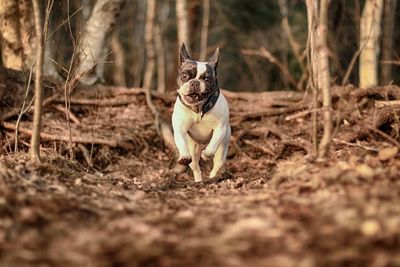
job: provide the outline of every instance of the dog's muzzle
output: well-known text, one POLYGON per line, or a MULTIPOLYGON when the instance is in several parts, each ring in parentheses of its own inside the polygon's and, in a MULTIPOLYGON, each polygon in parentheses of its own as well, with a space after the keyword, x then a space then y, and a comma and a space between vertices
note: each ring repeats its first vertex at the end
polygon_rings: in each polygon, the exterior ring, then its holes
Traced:
POLYGON ((202 118, 207 112, 213 108, 219 98, 220 92, 219 88, 209 93, 205 93, 201 94, 197 93, 192 93, 188 95, 184 96, 184 101, 182 98, 180 94, 178 94, 178 96, 182 104, 191 110, 199 114, 200 114, 202 118), (190 104, 189 105, 185 103, 185 101, 190 104), (193 100, 193 105, 192 103, 193 100))

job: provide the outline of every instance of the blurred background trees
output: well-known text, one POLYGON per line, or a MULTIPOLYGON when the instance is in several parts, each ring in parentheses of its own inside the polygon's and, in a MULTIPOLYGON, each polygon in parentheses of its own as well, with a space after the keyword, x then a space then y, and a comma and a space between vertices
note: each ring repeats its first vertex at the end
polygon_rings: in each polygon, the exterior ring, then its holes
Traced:
MULTIPOLYGON (((55 0, 50 20, 48 39, 46 43, 44 74, 58 79, 66 77, 74 52, 80 55, 75 67, 88 84, 99 83, 132 87, 143 87, 148 66, 154 69, 146 85, 161 92, 174 90, 175 86, 178 47, 183 41, 187 44, 192 55, 196 58, 203 57, 218 46, 221 48, 220 83, 223 88, 236 91, 256 91, 305 89, 307 84, 306 48, 307 44, 307 17, 305 1, 299 0, 248 1, 236 0, 151 0, 114 0, 110 1, 92 0, 55 0), (154 2, 154 19, 146 17, 148 4, 154 2), (245 54, 243 50, 257 50, 261 56, 245 54), (152 27, 146 27, 146 22, 152 21, 152 27)), ((395 23, 400 21, 399 5, 396 0, 338 0, 329 2, 327 40, 332 84, 350 83, 358 85, 362 80, 363 66, 367 68, 371 61, 368 56, 376 59, 374 66, 376 74, 366 74, 381 85, 400 82, 400 31, 395 23), (368 14, 376 15, 372 24, 364 23, 368 14), (370 42, 365 42, 366 37, 375 39, 370 42), (361 53, 361 48, 365 48, 365 53, 361 53), (368 62, 361 66, 358 62, 368 62)), ((19 70, 31 68, 35 52, 35 36, 31 1, 0 0, 1 57, 3 66, 19 70)), ((43 11, 47 1, 41 1, 43 11)))

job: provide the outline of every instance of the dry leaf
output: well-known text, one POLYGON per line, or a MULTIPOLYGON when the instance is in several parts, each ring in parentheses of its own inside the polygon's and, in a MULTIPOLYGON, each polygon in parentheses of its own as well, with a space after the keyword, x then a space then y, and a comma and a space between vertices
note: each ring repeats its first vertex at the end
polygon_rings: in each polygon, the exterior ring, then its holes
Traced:
POLYGON ((389 148, 385 148, 381 150, 380 149, 378 156, 381 161, 385 161, 390 159, 394 157, 398 152, 398 148, 396 147, 387 147, 389 148))
POLYGON ((355 169, 358 174, 363 178, 372 178, 374 175, 374 170, 372 168, 365 164, 364 164, 357 166, 355 169))
POLYGON ((361 229, 362 233, 366 236, 373 236, 377 234, 380 230, 380 226, 378 222, 374 220, 368 220, 364 222, 363 222, 361 226, 361 229))

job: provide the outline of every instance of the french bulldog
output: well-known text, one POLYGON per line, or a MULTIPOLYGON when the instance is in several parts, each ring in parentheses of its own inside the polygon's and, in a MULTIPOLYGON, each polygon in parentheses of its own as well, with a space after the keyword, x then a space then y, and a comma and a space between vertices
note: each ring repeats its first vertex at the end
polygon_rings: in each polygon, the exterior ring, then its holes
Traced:
POLYGON ((219 47, 214 53, 206 62, 195 61, 189 56, 184 43, 180 49, 178 78, 177 81, 179 87, 177 90, 178 95, 174 107, 172 117, 172 121, 174 133, 174 140, 179 152, 178 164, 189 165, 193 172, 195 182, 202 182, 202 174, 199 163, 200 158, 207 161, 213 159, 213 168, 210 174, 210 178, 214 178, 223 165, 226 159, 231 132, 231 128, 229 122, 229 110, 228 103, 225 97, 221 94, 217 78, 217 68, 219 57, 219 47))

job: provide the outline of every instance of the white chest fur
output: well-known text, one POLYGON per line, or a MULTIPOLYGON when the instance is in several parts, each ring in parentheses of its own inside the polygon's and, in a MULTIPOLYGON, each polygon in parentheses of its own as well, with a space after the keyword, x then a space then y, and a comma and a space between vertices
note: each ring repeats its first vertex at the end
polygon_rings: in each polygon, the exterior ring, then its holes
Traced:
POLYGON ((229 111, 227 102, 224 96, 221 93, 214 107, 202 117, 200 114, 194 112, 186 107, 180 102, 178 97, 175 104, 172 120, 174 125, 174 121, 180 121, 183 127, 196 142, 204 144, 209 142, 212 135, 213 130, 220 126, 222 124, 227 124, 229 121, 229 111))
POLYGON ((182 104, 178 96, 175 104, 172 117, 172 121, 174 132, 174 139, 180 155, 178 162, 182 164, 188 164, 191 162, 190 166, 193 170, 196 181, 201 181, 201 173, 199 165, 200 156, 206 160, 214 158, 214 167, 209 177, 214 177, 225 161, 231 132, 229 121, 229 109, 228 104, 224 96, 221 93, 216 103, 203 117, 182 104))

